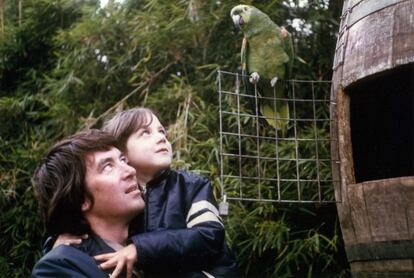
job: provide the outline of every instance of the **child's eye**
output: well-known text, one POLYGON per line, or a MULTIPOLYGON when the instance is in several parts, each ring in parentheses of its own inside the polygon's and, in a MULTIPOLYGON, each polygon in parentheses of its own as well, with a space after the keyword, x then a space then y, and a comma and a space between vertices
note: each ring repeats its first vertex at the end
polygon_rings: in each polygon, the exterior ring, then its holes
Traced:
POLYGON ((150 134, 150 133, 149 129, 144 129, 143 131, 142 129, 141 135, 146 135, 150 134))
POLYGON ((158 129, 159 132, 165 135, 168 133, 166 129, 164 128, 166 127, 160 126, 158 129))

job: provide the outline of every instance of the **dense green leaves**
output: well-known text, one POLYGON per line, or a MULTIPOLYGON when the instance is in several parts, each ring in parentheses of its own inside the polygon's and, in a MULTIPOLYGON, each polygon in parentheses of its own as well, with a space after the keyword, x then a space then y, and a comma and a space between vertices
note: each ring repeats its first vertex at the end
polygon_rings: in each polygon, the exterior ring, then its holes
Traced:
MULTIPOLYGON (((232 25, 229 13, 237 1, 163 0, 126 1, 122 4, 113 1, 104 9, 99 9, 97 1, 65 0, 23 1, 23 24, 18 24, 14 1, 6 1, 6 24, 5 33, 0 42, 0 204, 2 213, 0 217, 0 271, 3 276, 27 276, 40 254, 44 234, 30 180, 35 167, 46 150, 57 140, 87 126, 99 126, 103 116, 109 111, 144 105, 154 109, 168 128, 169 135, 174 145, 176 167, 199 171, 213 181, 216 195, 220 197, 219 168, 218 102, 216 76, 218 67, 233 72, 238 71, 240 55, 241 35, 232 25)), ((228 240, 236 253, 242 273, 248 276, 280 276, 285 277, 301 275, 316 276, 324 272, 339 276, 346 272, 346 264, 334 206, 279 205, 270 203, 246 203, 232 202, 226 221, 228 240)), ((301 58, 295 62, 296 79, 330 79, 333 53, 341 3, 333 1, 315 1, 302 7, 298 1, 285 1, 248 1, 264 11, 279 25, 286 25, 300 17, 303 26, 311 27, 312 33, 286 26, 294 34, 297 56, 301 58)), ((226 124, 230 126, 235 124, 234 119, 228 118, 226 124)), ((292 147, 286 146, 287 156, 292 147)), ((311 176, 314 169, 307 167, 311 176)))

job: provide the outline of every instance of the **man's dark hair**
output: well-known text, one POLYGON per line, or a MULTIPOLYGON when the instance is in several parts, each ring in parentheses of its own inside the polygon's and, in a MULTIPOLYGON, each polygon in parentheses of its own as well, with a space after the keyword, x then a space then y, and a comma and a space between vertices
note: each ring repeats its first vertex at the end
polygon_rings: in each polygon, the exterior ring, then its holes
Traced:
POLYGON ((66 138, 56 144, 52 147, 36 170, 32 180, 38 200, 43 220, 48 233, 53 235, 65 233, 69 233, 79 235, 90 232, 90 227, 83 215, 81 207, 87 197, 93 203, 93 199, 85 184, 86 166, 85 160, 87 155, 99 151, 106 151, 118 146, 115 137, 106 132, 95 129, 82 131, 66 138))

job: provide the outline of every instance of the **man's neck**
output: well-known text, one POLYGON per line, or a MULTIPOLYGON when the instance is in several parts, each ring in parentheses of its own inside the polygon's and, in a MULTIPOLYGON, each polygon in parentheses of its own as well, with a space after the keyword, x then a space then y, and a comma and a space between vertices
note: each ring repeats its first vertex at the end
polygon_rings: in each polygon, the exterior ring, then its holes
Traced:
POLYGON ((128 237, 128 223, 121 223, 118 221, 108 221, 108 219, 102 220, 104 219, 94 218, 93 219, 89 218, 88 220, 93 231, 97 235, 106 241, 108 241, 124 245, 128 237))
POLYGON ((155 175, 149 174, 147 175, 142 173, 141 174, 137 174, 137 180, 138 184, 142 186, 146 186, 148 182, 152 180, 154 176, 155 175))

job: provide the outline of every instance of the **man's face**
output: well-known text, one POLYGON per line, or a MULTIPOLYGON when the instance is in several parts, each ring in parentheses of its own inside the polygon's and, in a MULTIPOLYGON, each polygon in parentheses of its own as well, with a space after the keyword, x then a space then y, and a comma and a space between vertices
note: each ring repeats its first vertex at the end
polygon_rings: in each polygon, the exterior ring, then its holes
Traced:
MULTIPOLYGON (((172 160, 172 148, 170 143, 167 138, 165 129, 155 115, 152 115, 152 123, 147 127, 143 127, 138 130, 129 137, 126 144, 126 151, 130 165, 132 166, 137 170, 138 174, 147 177, 154 177, 159 171, 170 167, 172 160)), ((148 123, 151 119, 151 115, 148 115, 148 123)))
POLYGON ((94 152, 86 156, 86 171, 85 182, 88 190, 93 197, 94 201, 93 206, 88 199, 81 207, 87 216, 98 218, 124 220, 128 222, 142 211, 145 205, 142 196, 141 192, 138 188, 136 178, 136 173, 135 169, 128 165, 125 156, 115 147, 107 151, 94 152))

